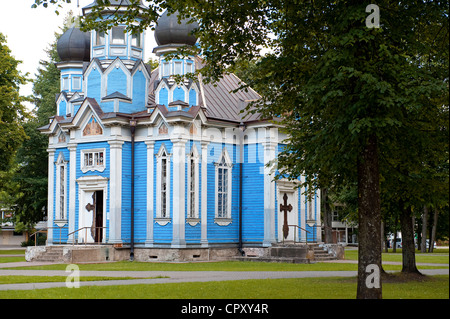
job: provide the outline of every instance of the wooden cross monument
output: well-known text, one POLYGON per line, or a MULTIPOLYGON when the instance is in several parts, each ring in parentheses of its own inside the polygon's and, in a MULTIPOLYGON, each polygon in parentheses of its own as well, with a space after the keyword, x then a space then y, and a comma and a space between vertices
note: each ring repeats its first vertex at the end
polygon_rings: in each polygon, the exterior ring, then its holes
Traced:
POLYGON ((286 193, 284 193, 283 200, 284 200, 284 204, 280 204, 280 211, 283 212, 284 212, 284 216, 283 233, 284 238, 286 239, 289 233, 289 229, 288 225, 287 212, 288 212, 292 211, 292 207, 293 208, 291 204, 288 205, 287 202, 288 197, 286 193))

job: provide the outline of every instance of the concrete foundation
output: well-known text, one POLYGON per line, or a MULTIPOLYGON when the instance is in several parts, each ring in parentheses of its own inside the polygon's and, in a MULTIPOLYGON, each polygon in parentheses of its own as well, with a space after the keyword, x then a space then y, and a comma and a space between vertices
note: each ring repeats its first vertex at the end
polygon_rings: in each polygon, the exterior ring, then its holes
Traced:
MULTIPOLYGON (((243 248, 245 255, 243 258, 237 248, 221 248, 217 247, 205 248, 134 248, 134 260, 141 262, 181 262, 239 260, 249 260, 308 263, 311 261, 318 260, 318 254, 321 252, 334 259, 344 259, 344 247, 335 244, 318 247, 314 245, 277 246, 265 248, 261 247, 251 247, 243 248)), ((69 245, 55 245, 47 246, 27 247, 25 257, 27 261, 42 261, 72 263, 96 262, 119 261, 130 260, 130 248, 126 247, 116 247, 108 245, 75 246, 69 245)))
MULTIPOLYGON (((72 263, 94 262, 117 261, 130 260, 130 248, 118 248, 111 246, 55 246, 47 246, 27 247, 26 256, 26 261, 42 261, 72 263)), ((181 249, 161 248, 134 248, 134 260, 142 262, 182 262, 205 261, 214 261, 229 260, 240 254, 237 248, 185 248, 181 249)))

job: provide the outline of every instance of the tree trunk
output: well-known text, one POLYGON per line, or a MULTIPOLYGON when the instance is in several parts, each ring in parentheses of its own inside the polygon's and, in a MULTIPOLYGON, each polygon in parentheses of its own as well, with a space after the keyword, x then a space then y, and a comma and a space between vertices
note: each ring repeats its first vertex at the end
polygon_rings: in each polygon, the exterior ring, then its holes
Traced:
POLYGON ((359 242, 358 265, 357 299, 382 299, 381 276, 381 252, 379 242, 381 235, 381 219, 380 196, 379 171, 377 137, 372 133, 358 157, 357 170, 358 168, 358 201, 359 223, 359 242))
POLYGON ((421 253, 426 253, 426 247, 427 229, 428 212, 428 208, 425 204, 424 209, 424 211, 422 217, 422 225, 421 244, 421 249, 420 247, 421 253))
POLYGON ((429 252, 433 252, 434 248, 434 243, 436 239, 436 232, 438 217, 438 211, 435 207, 434 210, 433 222, 432 231, 430 237, 430 241, 429 252))
POLYGON ((324 188, 325 189, 321 189, 321 198, 323 201, 324 215, 323 213, 324 231, 325 239, 325 243, 330 244, 328 243, 333 243, 332 232, 332 212, 329 203, 328 193, 328 189, 324 188))
POLYGON ((410 206, 406 208, 402 208, 400 217, 402 237, 402 263, 403 261, 402 270, 403 273, 416 273, 420 274, 416 266, 415 253, 414 235, 413 218, 411 208, 410 206))

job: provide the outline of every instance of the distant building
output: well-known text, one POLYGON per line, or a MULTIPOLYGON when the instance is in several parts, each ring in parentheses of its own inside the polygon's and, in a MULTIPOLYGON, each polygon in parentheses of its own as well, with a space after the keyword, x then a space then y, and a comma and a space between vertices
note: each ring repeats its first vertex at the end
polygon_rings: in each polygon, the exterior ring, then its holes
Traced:
POLYGON ((26 233, 20 233, 15 231, 15 226, 13 220, 14 214, 12 210, 8 208, 2 207, 0 204, 0 246, 20 246, 22 242, 26 241, 26 233))
POLYGON ((340 205, 335 205, 332 214, 332 229, 333 243, 338 243, 346 245, 351 244, 357 244, 358 242, 357 231, 358 227, 357 223, 354 223, 343 220, 339 213, 340 209, 340 205))
MULTIPOLYGON (((285 240, 319 241, 320 203, 318 191, 309 202, 302 193, 305 189, 295 189, 295 183, 285 180, 274 182, 272 169, 264 165, 276 158, 283 146, 284 135, 279 132, 279 125, 254 114, 245 117, 240 111, 250 102, 261 97, 254 91, 232 93, 241 82, 234 74, 226 74, 216 85, 203 83, 200 76, 187 76, 202 67, 203 61, 198 55, 169 60, 166 55, 182 46, 194 46, 197 40, 191 33, 196 26, 183 21, 178 25, 177 16, 163 13, 154 32, 157 44, 153 51, 159 58, 159 68, 153 70, 143 62, 145 37, 141 34, 124 33, 125 26, 119 25, 106 32, 83 32, 73 27, 61 36, 57 48, 62 61, 57 65, 61 72, 61 93, 56 97, 57 113, 41 131, 49 137, 48 244, 67 243, 104 243, 144 248, 229 247, 267 247, 285 240), (182 82, 176 82, 176 76, 181 76, 182 82)), ((120 13, 127 9, 128 1, 111 1, 111 6, 120 13)), ((90 14, 92 5, 83 8, 83 14, 90 14)))

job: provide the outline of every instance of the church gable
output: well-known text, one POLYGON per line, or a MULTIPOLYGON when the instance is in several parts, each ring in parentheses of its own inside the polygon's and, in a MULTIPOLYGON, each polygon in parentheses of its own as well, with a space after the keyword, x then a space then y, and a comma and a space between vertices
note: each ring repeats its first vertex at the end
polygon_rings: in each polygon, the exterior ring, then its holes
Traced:
POLYGON ((91 136, 102 135, 103 133, 103 129, 94 116, 92 115, 89 121, 84 127, 82 130, 82 135, 85 136, 91 136))

